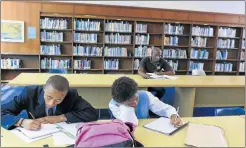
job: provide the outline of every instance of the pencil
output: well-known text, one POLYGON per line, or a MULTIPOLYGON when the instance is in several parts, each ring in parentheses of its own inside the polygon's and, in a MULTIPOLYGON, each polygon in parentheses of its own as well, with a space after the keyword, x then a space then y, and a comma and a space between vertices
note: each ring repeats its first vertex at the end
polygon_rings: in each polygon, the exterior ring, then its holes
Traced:
POLYGON ((29 113, 34 120, 35 118, 30 111, 29 113))

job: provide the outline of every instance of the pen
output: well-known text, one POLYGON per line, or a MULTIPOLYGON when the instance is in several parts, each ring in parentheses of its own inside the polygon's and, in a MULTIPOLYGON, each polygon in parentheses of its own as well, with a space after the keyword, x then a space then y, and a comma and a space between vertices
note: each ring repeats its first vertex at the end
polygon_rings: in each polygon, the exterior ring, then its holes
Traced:
POLYGON ((177 115, 175 119, 175 122, 177 120, 179 112, 179 105, 177 108, 177 115))

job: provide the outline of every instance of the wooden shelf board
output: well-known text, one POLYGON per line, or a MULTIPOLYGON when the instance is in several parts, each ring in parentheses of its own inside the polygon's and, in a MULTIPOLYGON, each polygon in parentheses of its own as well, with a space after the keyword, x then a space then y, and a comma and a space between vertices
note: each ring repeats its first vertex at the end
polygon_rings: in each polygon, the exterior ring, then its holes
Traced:
POLYGON ((126 46, 133 46, 133 44, 123 44, 111 43, 105 43, 105 45, 113 45, 126 46))
POLYGON ((174 36, 185 37, 189 37, 189 35, 176 34, 166 34, 164 33, 165 36, 174 36))
POLYGON ((41 41, 41 43, 47 43, 60 44, 72 44, 72 42, 70 41, 64 41, 60 42, 58 41, 41 41))
POLYGON ((188 60, 188 58, 176 58, 164 57, 164 59, 168 59, 179 60, 188 60))
POLYGON ((214 49, 214 47, 201 47, 195 46, 191 46, 191 48, 199 48, 203 49, 201 48, 208 49, 214 49))
POLYGON ((75 69, 73 70, 84 71, 102 71, 104 69, 75 69))
POLYGON ((103 45, 103 43, 91 43, 79 42, 74 42, 72 43, 79 44, 84 44, 93 45, 91 44, 96 45, 103 45))
POLYGON ((72 55, 62 54, 60 55, 39 55, 41 56, 45 56, 58 57, 72 57, 72 55))
POLYGON ((216 36, 204 36, 192 35, 192 37, 203 37, 206 38, 204 37, 209 38, 214 38, 216 36))
POLYGON ((218 36, 219 39, 240 39, 240 37, 220 37, 218 36))
POLYGON ((74 29, 76 30, 72 30, 78 32, 91 33, 103 33, 105 31, 89 31, 74 29))
POLYGON ((25 53, 1 53, 2 56, 9 56, 7 55, 16 56, 39 56, 39 54, 25 53))
POLYGON ((225 59, 227 60, 221 59, 216 59, 216 61, 239 61, 236 59, 225 59))
POLYGON ((72 29, 50 29, 46 28, 48 29, 44 28, 40 28, 40 30, 44 30, 53 31, 72 31, 72 29))
POLYGON ((215 71, 215 73, 237 73, 237 71, 225 72, 227 71, 215 71))
POLYGON ((39 68, 25 68, 11 69, 5 69, 1 68, 1 70, 7 70, 11 71, 12 69, 12 71, 19 70, 19 71, 24 70, 39 70, 39 68))
POLYGON ((91 56, 79 55, 73 55, 74 57, 78 57, 91 58, 103 58, 103 56, 91 56))
POLYGON ((189 60, 195 60, 208 61, 212 61, 214 59, 196 59, 192 58, 189 60))
POLYGON ((132 32, 124 32, 112 31, 106 31, 104 32, 108 34, 109 33, 114 33, 117 34, 115 33, 124 34, 135 34, 132 32))
POLYGON ((104 56, 104 58, 120 58, 131 59, 133 57, 129 57, 119 56, 104 56))
POLYGON ((132 69, 123 69, 113 70, 103 69, 106 71, 132 71, 132 69))
POLYGON ((183 46, 177 45, 179 46, 171 45, 164 45, 164 47, 172 47, 176 48, 174 47, 179 48, 188 48, 190 46, 183 46))
POLYGON ((238 50, 240 48, 223 48, 217 47, 217 49, 218 49, 227 50, 225 49, 232 50, 238 50))

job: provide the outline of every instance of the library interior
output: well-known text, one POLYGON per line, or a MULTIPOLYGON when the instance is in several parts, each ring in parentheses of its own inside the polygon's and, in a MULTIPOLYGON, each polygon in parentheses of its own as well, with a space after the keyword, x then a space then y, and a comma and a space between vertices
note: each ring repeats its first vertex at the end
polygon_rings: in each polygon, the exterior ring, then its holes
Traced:
POLYGON ((1 1, 1 127, 1 147, 138 147, 245 147, 245 1, 26 1, 1 1))

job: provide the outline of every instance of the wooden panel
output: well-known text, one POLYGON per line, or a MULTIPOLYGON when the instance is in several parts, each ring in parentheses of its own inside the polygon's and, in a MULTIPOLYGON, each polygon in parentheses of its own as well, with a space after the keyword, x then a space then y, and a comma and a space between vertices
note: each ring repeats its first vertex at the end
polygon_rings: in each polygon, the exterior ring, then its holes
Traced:
POLYGON ((105 10, 103 6, 97 6, 81 5, 75 5, 74 8, 74 14, 78 14, 89 15, 105 15, 105 10))
POLYGON ((24 43, 19 43, 1 42, 1 52, 4 53, 39 53, 39 42, 40 38, 39 27, 39 12, 41 9, 41 4, 37 3, 16 2, 4 2, 6 1, 0 3, 2 4, 1 9, 1 18, 4 20, 13 20, 24 21, 25 25, 25 38, 24 43), (28 26, 36 27, 36 39, 27 39, 27 30, 28 26))
POLYGON ((162 11, 158 10, 149 9, 135 8, 122 8, 122 10, 121 11, 123 16, 129 17, 144 18, 160 19, 162 18, 162 11))
POLYGON ((188 20, 188 15, 189 17, 188 12, 182 11, 171 11, 165 10, 161 12, 163 13, 163 19, 179 20, 188 20))
POLYGON ((198 13, 190 12, 189 15, 189 21, 198 21, 205 22, 209 22, 213 23, 214 21, 214 15, 213 14, 203 13, 198 13))
POLYGON ((239 22, 239 16, 235 15, 231 15, 227 14, 228 15, 219 14, 215 14, 215 22, 220 23, 229 23, 238 24, 239 22))
POLYGON ((245 24, 245 16, 240 16, 239 24, 245 24))
POLYGON ((61 13, 67 13, 72 14, 73 12, 73 5, 63 4, 54 4, 50 3, 52 4, 42 4, 42 10, 40 11, 44 12, 48 12, 61 13))

